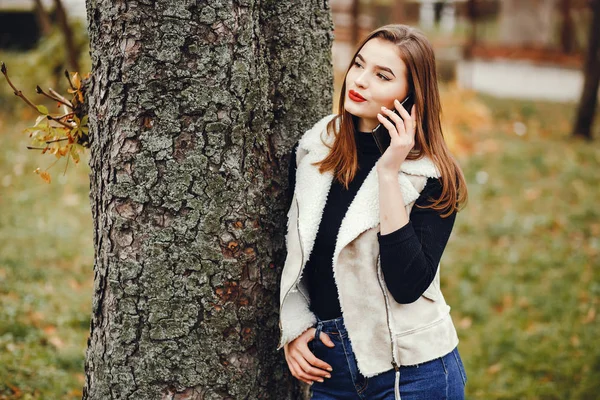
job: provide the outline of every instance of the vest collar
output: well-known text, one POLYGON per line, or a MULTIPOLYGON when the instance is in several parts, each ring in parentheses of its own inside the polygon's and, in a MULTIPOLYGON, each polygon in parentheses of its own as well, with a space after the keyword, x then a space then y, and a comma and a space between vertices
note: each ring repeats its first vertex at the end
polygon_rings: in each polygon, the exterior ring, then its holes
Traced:
MULTIPOLYGON (((329 151, 328 146, 332 145, 334 136, 326 131, 327 124, 336 114, 332 114, 323 118, 302 136, 299 142, 299 151, 307 152, 298 165, 295 191, 300 211, 299 215, 298 226, 301 238, 305 262, 312 250, 330 188, 333 181, 333 173, 329 171, 321 174, 316 166, 310 165, 325 158, 329 151)), ((363 182, 343 218, 336 242, 333 258, 334 266, 341 250, 362 232, 378 225, 380 220, 379 211, 379 197, 377 167, 377 162, 363 182)), ((419 192, 410 181, 409 174, 424 177, 440 177, 439 171, 431 160, 427 156, 417 160, 407 160, 402 163, 398 178, 405 206, 415 201, 419 196, 419 192)))

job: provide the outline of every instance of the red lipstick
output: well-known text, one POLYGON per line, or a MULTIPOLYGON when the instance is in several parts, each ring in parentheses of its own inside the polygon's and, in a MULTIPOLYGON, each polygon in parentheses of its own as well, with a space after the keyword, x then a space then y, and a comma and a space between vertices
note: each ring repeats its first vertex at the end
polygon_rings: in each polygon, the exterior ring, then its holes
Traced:
POLYGON ((357 102, 363 102, 367 100, 358 93, 352 90, 350 90, 348 94, 349 98, 354 101, 357 102))

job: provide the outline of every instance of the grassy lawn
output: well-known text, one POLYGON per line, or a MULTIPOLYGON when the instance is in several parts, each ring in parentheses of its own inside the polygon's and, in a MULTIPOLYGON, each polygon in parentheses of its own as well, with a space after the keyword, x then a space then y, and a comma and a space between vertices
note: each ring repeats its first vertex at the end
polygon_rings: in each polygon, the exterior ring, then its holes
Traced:
POLYGON ((598 272, 600 264, 600 211, 598 207, 600 180, 600 143, 587 143, 569 138, 570 121, 573 116, 573 105, 549 103, 502 100, 478 96, 492 113, 492 129, 462 132, 473 143, 468 153, 460 157, 469 185, 470 197, 468 206, 459 216, 447 250, 442 260, 444 292, 459 330, 460 344, 468 375, 468 397, 476 399, 593 399, 600 393, 600 350, 598 346, 600 279, 598 272))
POLYGON ((80 399, 84 380, 84 356, 89 329, 93 283, 93 241, 92 220, 88 197, 89 187, 87 153, 76 167, 71 161, 64 177, 64 158, 51 168, 52 184, 48 185, 32 170, 39 167, 43 170, 55 160, 55 156, 25 149, 30 139, 21 131, 35 120, 35 116, 27 109, 15 116, 0 115, 0 222, 0 399, 80 399))
MULTIPOLYGON (((454 131, 459 158, 469 182, 470 198, 467 208, 460 213, 442 263, 442 285, 461 339, 459 346, 468 374, 467 394, 469 399, 592 399, 600 392, 599 310, 600 214, 598 207, 600 180, 600 134, 593 144, 571 139, 568 134, 574 105, 506 100, 479 96, 475 98, 490 111, 492 124, 486 129, 460 122, 454 131)), ((0 333, 0 399, 81 399, 84 358, 89 325, 93 284, 93 251, 87 156, 76 166, 71 163, 65 177, 63 159, 50 170, 53 184, 47 185, 32 171, 38 166, 45 169, 54 159, 25 148, 29 140, 21 131, 36 119, 31 113, 21 111, 16 115, 0 115, 0 333)))

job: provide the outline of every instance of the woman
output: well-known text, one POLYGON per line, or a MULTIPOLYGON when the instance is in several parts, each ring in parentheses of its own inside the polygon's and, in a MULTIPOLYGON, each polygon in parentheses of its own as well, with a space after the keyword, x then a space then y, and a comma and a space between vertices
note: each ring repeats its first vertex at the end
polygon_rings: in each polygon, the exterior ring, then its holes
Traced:
POLYGON ((467 201, 466 183, 460 168, 447 149, 441 130, 439 93, 436 78, 435 57, 430 43, 419 30, 403 25, 385 25, 369 34, 359 46, 346 73, 339 101, 339 113, 323 118, 304 134, 294 148, 290 166, 290 188, 293 192, 288 214, 287 255, 281 279, 279 349, 283 348, 290 371, 295 378, 312 385, 312 399, 463 399, 466 374, 457 348, 458 338, 439 284, 439 262, 453 227, 457 212, 467 201), (371 131, 381 123, 387 129, 391 142, 382 155, 371 131), (406 111, 399 102, 411 95, 415 106, 406 111))

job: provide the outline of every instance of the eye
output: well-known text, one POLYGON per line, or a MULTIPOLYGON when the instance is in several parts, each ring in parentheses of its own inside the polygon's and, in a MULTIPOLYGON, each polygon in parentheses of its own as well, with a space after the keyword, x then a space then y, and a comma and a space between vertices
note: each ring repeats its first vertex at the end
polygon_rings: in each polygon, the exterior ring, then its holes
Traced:
POLYGON ((353 65, 355 66, 362 67, 361 64, 360 64, 356 61, 354 61, 353 65))
POLYGON ((390 79, 384 75, 382 74, 378 74, 376 75, 386 81, 389 81, 390 79))

